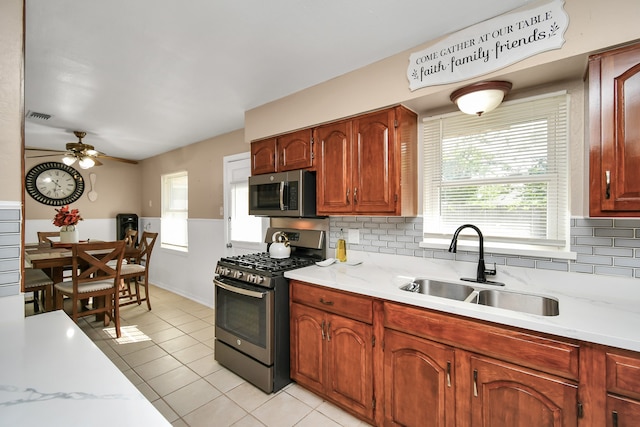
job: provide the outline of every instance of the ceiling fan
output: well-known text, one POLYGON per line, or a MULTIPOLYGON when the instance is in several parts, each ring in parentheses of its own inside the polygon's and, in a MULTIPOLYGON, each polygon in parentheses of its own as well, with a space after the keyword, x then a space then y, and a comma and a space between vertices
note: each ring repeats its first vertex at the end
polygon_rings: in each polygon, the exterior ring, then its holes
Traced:
POLYGON ((47 157, 57 155, 64 153, 62 160, 66 165, 70 166, 77 161, 81 169, 86 169, 103 164, 98 158, 117 161, 132 164, 137 164, 137 161, 117 157, 109 156, 95 149, 93 145, 83 143, 82 139, 86 136, 86 132, 82 131, 73 131, 74 135, 78 138, 78 142, 70 142, 66 144, 66 152, 59 150, 36 148, 25 148, 25 150, 36 151, 51 151, 57 154, 48 154, 44 155, 28 156, 30 158, 47 157))

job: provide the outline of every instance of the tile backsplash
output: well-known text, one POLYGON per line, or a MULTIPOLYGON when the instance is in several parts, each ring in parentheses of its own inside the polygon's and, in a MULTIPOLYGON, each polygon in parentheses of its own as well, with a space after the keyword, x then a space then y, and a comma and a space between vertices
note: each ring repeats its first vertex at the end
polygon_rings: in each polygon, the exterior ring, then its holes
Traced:
MULTIPOLYGON (((487 264, 507 265, 512 266, 602 275, 611 275, 625 277, 640 277, 640 219, 582 218, 572 218, 570 228, 571 250, 577 253, 577 260, 519 256, 485 253, 485 260, 487 264)), ((423 227, 421 217, 383 217, 348 216, 330 218, 329 253, 333 253, 340 229, 344 230, 346 235, 348 229, 359 229, 360 244, 348 243, 348 248, 354 250, 429 258, 452 259, 477 263, 477 252, 460 251, 456 254, 452 254, 445 250, 422 248, 418 245, 422 241, 423 227)))

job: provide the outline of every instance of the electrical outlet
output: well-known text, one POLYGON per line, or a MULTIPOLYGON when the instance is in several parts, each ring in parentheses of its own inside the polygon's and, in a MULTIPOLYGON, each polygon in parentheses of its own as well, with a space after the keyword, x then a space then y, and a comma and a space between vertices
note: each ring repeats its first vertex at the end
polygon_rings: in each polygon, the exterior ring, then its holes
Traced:
POLYGON ((359 244, 360 240, 359 229, 348 229, 348 242, 351 244, 359 244))

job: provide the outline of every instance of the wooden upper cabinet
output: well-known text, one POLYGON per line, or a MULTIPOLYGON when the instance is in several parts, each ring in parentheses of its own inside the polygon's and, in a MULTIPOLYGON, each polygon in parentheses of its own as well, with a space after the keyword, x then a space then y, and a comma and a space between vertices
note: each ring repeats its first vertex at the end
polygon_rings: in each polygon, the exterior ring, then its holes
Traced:
POLYGON ((590 162, 590 216, 640 216, 640 128, 640 52, 640 44, 636 44, 589 57, 589 78, 590 162))
POLYGON ((299 169, 308 169, 313 167, 313 156, 312 133, 312 129, 306 129, 274 137, 251 142, 252 175, 280 172, 299 169))
POLYGON ((307 169, 312 167, 313 156, 312 147, 312 129, 303 130, 283 135, 277 138, 277 151, 279 156, 278 167, 278 171, 286 171, 300 169, 307 169))
POLYGON ((251 142, 251 171, 252 175, 256 175, 276 172, 277 168, 276 138, 270 138, 262 140, 251 142))
POLYGON ((317 210, 319 215, 414 215, 417 210, 417 115, 401 105, 393 108, 366 114, 347 120, 318 127, 314 132, 318 156, 317 165, 317 210))

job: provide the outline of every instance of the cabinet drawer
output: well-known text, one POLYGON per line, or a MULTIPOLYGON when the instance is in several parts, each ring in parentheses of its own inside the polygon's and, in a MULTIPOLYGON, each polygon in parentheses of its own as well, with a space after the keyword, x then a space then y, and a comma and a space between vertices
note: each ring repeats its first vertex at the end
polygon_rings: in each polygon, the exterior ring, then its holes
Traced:
POLYGON ((607 390, 611 392, 626 395, 631 397, 640 398, 640 358, 634 356, 629 353, 621 352, 606 352, 606 374, 607 390))
POLYGON ((373 316, 373 309, 372 298, 339 291, 319 286, 316 286, 296 281, 290 281, 290 287, 291 297, 292 301, 321 309, 321 310, 341 315, 371 324, 373 316))
POLYGON ((579 345, 568 342, 560 341, 544 335, 504 326, 494 326, 484 322, 465 319, 424 309, 393 303, 384 303, 384 327, 405 332, 499 359, 571 379, 577 379, 579 366, 579 345))

